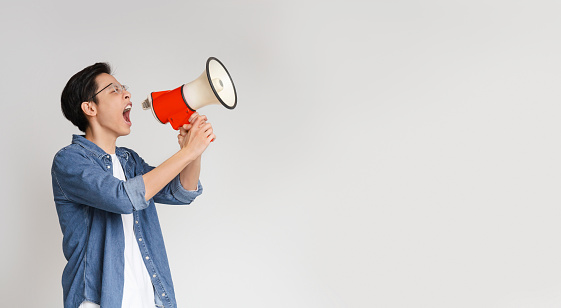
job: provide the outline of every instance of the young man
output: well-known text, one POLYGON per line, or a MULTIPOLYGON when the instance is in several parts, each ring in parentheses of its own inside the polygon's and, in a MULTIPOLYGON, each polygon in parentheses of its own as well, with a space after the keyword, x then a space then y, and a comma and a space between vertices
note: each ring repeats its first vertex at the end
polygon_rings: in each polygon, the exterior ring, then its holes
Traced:
POLYGON ((131 149, 116 146, 116 138, 130 134, 130 122, 131 94, 111 74, 109 66, 104 63, 96 63, 75 74, 68 82, 62 93, 61 104, 64 116, 86 134, 73 136, 72 143, 59 151, 54 158, 52 168, 53 193, 63 237, 63 253, 68 262, 63 272, 62 279, 64 303, 64 308, 121 307, 147 308, 162 307, 176 307, 175 295, 162 235, 154 202, 169 204, 189 204, 203 191, 199 179, 202 154, 215 136, 211 125, 205 116, 194 114, 189 121, 193 124, 181 126, 178 137, 180 150, 156 168, 149 165, 131 149))

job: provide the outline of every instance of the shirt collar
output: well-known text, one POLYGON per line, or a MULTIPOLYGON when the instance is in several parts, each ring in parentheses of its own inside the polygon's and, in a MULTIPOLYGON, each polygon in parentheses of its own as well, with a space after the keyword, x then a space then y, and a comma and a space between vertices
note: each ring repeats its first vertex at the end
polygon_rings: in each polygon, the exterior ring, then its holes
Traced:
MULTIPOLYGON (((107 153, 97 145, 91 141, 85 138, 85 135, 78 135, 74 134, 72 137, 72 143, 77 144, 81 146, 92 153, 97 157, 100 158, 107 155, 107 153)), ((122 158, 127 159, 130 154, 127 150, 116 146, 116 155, 122 158)))

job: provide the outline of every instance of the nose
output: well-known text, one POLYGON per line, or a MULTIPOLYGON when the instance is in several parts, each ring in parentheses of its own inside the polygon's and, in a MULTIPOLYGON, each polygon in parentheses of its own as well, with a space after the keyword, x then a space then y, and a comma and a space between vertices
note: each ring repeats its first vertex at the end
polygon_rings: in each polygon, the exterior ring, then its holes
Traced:
POLYGON ((125 99, 129 99, 131 98, 131 94, 128 90, 124 90, 123 92, 124 96, 125 99))

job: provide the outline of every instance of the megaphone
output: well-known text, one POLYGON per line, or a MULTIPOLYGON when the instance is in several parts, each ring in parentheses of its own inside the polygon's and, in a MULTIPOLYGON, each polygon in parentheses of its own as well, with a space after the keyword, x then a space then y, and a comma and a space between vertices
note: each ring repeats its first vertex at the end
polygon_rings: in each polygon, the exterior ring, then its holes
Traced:
POLYGON ((215 104, 220 104, 229 109, 234 109, 237 104, 237 95, 235 87, 229 73, 223 64, 217 58, 211 57, 207 59, 205 71, 196 79, 173 90, 154 92, 150 93, 147 99, 143 101, 142 108, 145 110, 151 109, 155 117, 160 123, 165 124, 169 122, 176 131, 184 124, 189 124, 189 118, 195 111, 204 106, 215 104))

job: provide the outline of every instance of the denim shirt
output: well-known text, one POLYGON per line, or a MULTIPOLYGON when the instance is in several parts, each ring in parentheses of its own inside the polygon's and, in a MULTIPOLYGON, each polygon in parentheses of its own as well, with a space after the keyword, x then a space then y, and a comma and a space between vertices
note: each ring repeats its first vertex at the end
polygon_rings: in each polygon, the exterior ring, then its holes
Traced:
POLYGON ((116 154, 123 168, 127 181, 122 181, 114 177, 111 156, 83 136, 73 135, 72 143, 59 151, 54 158, 51 172, 54 199, 63 237, 63 253, 68 262, 63 271, 62 279, 64 308, 76 308, 85 300, 99 304, 103 307, 121 307, 124 282, 124 235, 121 214, 134 214, 134 230, 143 259, 154 286, 156 303, 164 307, 177 307, 173 285, 163 238, 154 202, 168 204, 190 204, 203 190, 199 181, 197 191, 187 191, 182 187, 178 175, 149 201, 145 201, 145 188, 142 175, 155 168, 145 163, 133 150, 121 147, 116 147, 116 154))

